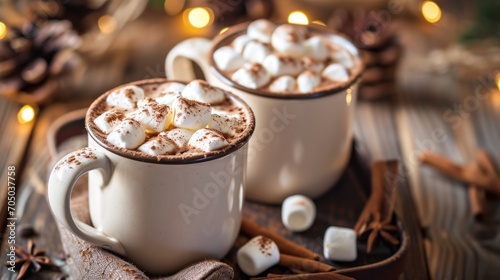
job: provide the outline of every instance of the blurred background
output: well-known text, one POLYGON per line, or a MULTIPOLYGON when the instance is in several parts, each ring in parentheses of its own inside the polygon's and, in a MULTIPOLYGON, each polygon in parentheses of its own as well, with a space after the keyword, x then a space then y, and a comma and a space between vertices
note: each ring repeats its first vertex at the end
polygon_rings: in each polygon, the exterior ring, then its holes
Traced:
POLYGON ((367 66, 360 98, 374 100, 394 93, 394 83, 411 86, 412 81, 405 81, 405 73, 428 75, 432 83, 438 74, 441 78, 450 79, 478 72, 490 74, 491 82, 500 83, 500 77, 495 72, 499 62, 498 41, 500 34, 500 4, 493 0, 470 1, 460 0, 423 1, 419 0, 304 0, 300 1, 286 0, 135 0, 51 0, 15 1, 1 0, 0 5, 0 96, 28 104, 48 104, 56 100, 92 98, 117 85, 139 79, 165 76, 163 62, 167 53, 172 46, 186 38, 194 36, 212 37, 234 24, 258 18, 269 18, 277 22, 325 25, 348 35, 363 52, 363 57, 367 66))

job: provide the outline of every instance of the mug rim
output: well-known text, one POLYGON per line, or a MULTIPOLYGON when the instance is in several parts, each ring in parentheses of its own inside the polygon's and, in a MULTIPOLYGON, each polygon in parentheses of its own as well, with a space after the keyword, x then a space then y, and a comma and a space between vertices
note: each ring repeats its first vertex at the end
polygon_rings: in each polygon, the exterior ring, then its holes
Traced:
POLYGON ((155 78, 151 79, 144 79, 120 85, 107 91, 94 100, 87 110, 85 117, 85 128, 88 134, 99 146, 112 153, 135 161, 159 164, 189 164, 205 162, 224 157, 237 151, 248 143, 255 130, 255 117, 253 112, 249 105, 242 99, 229 91, 222 89, 234 102, 234 100, 247 110, 248 114, 247 126, 243 133, 242 137, 233 143, 219 150, 207 152, 199 154, 185 156, 171 155, 166 155, 154 156, 133 150, 117 147, 112 147, 101 137, 95 133, 96 125, 90 121, 91 113, 91 109, 95 107, 99 104, 112 92, 122 87, 132 85, 139 86, 172 82, 187 84, 185 81, 173 80, 162 78, 155 78))
POLYGON ((346 35, 339 33, 332 32, 333 30, 323 26, 310 24, 306 25, 300 25, 289 23, 286 24, 297 26, 304 26, 311 30, 326 34, 330 36, 337 36, 344 39, 354 48, 358 51, 358 54, 354 54, 346 50, 357 59, 357 63, 353 68, 352 73, 347 81, 339 84, 335 84, 331 86, 314 91, 310 93, 277 93, 266 90, 251 89, 238 84, 225 75, 216 64, 213 57, 213 53, 222 45, 226 45, 230 40, 246 31, 247 28, 251 21, 242 23, 229 27, 226 31, 221 34, 218 34, 212 41, 211 47, 208 53, 209 57, 208 59, 210 71, 220 80, 227 85, 238 90, 262 97, 277 99, 290 99, 294 100, 303 99, 312 99, 330 95, 337 94, 351 87, 358 82, 365 67, 365 66, 359 54, 359 50, 346 35))

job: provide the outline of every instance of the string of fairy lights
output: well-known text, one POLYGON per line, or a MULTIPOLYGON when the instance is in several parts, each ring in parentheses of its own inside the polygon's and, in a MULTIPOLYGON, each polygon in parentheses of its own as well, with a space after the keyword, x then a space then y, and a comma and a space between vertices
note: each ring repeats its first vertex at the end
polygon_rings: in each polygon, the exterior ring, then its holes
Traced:
MULTIPOLYGON (((164 3, 164 9, 167 15, 173 16, 182 13, 183 23, 187 26, 199 29, 208 28, 213 24, 215 17, 214 11, 209 7, 202 6, 185 8, 185 0, 170 1, 166 0, 164 3)), ((437 3, 432 1, 422 1, 420 8, 422 16, 427 22, 434 24, 440 21, 442 14, 441 9, 437 3)), ((293 11, 288 16, 288 22, 301 25, 316 24, 325 26, 324 22, 317 20, 310 20, 304 12, 300 11, 293 11)), ((98 19, 97 24, 100 31, 105 34, 113 33, 117 27, 117 20, 110 15, 103 15, 98 19)), ((28 123, 34 120, 36 115, 37 110, 36 106, 28 105, 24 105, 19 111, 17 117, 20 124, 28 123)), ((4 22, 0 21, 0 40, 4 39, 8 34, 9 31, 7 26, 4 22)), ((495 75, 495 82, 500 90, 500 72, 495 75)), ((229 27, 224 27, 218 32, 223 34, 229 27)))

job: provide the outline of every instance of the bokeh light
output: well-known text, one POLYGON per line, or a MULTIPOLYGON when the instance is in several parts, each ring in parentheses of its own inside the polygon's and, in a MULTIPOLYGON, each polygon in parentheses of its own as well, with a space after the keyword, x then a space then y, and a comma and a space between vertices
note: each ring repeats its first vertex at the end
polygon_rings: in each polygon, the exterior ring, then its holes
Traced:
POLYGON ((498 72, 495 76, 495 82, 497 86, 497 87, 500 91, 500 72, 498 72))
POLYGON ((203 28, 207 26, 211 23, 211 14, 213 14, 209 8, 202 7, 198 7, 186 11, 188 14, 187 18, 190 25, 191 25, 196 28, 203 28))
POLYGON ((348 90, 347 88, 346 101, 347 105, 350 105, 352 100, 352 90, 350 87, 348 90))
POLYGON ((183 9, 185 5, 186 0, 165 0, 164 5, 164 9, 167 14, 171 16, 174 16, 180 13, 183 9))
POLYGON ((294 11, 290 13, 288 17, 288 22, 290 23, 302 25, 306 25, 310 23, 309 22, 308 18, 303 12, 299 11, 294 11))
POLYGON ((7 28, 5 24, 6 23, 4 23, 0 21, 0 40, 1 40, 6 37, 7 33, 7 28))
POLYGON ((19 111, 17 115, 18 121, 19 123, 24 124, 30 122, 34 119, 35 115, 35 111, 33 107, 29 105, 24 105, 19 111))
POLYGON ((100 17, 98 21, 98 26, 101 32, 107 34, 114 32, 116 29, 116 25, 117 25, 116 21, 113 17, 108 15, 103 15, 105 16, 100 17))
POLYGON ((431 1, 424 1, 421 7, 422 14, 427 21, 431 23, 435 23, 439 21, 441 18, 441 10, 440 8, 435 2, 431 1))
POLYGON ((326 24, 324 22, 317 20, 313 21, 312 22, 312 23, 317 25, 326 26, 326 24))

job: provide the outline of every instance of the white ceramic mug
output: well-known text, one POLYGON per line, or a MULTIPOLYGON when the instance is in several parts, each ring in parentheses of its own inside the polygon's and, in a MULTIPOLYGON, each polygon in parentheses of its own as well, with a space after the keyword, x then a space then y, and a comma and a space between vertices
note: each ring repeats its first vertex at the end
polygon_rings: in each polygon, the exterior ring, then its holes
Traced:
MULTIPOLYGON (((140 159, 112 149, 96 137, 89 125, 89 115, 98 98, 87 112, 86 124, 88 135, 88 147, 72 152, 59 161, 54 168, 49 178, 48 195, 51 208, 56 218, 76 236, 123 256, 150 275, 164 275, 172 273, 195 261, 207 258, 220 259, 228 252, 237 236, 240 228, 243 202, 243 193, 248 143, 254 127, 253 114, 249 108, 240 98, 230 95, 234 101, 249 110, 250 121, 243 138, 222 154, 192 157, 174 160, 162 159, 162 161, 140 159), (70 210, 70 195, 77 178, 85 172, 89 172, 89 207, 93 227, 73 219, 70 210)), ((137 82, 132 84, 166 82, 162 78, 137 82)))
POLYGON ((174 47, 167 56, 165 64, 167 76, 172 79, 189 80, 194 78, 191 60, 199 65, 207 81, 212 84, 233 92, 241 97, 250 105, 256 116, 256 131, 250 142, 248 161, 248 171, 246 189, 246 197, 258 201, 272 203, 280 203, 290 195, 301 194, 315 198, 325 193, 334 185, 342 173, 349 159, 352 136, 352 127, 358 81, 363 67, 356 47, 341 35, 331 33, 327 28, 309 26, 312 30, 326 34, 328 38, 352 54, 357 61, 349 81, 344 85, 309 94, 288 94, 268 93, 243 87, 233 82, 220 71, 213 61, 213 52, 245 32, 248 23, 231 27, 211 41, 203 38, 193 38, 185 40, 174 47))

